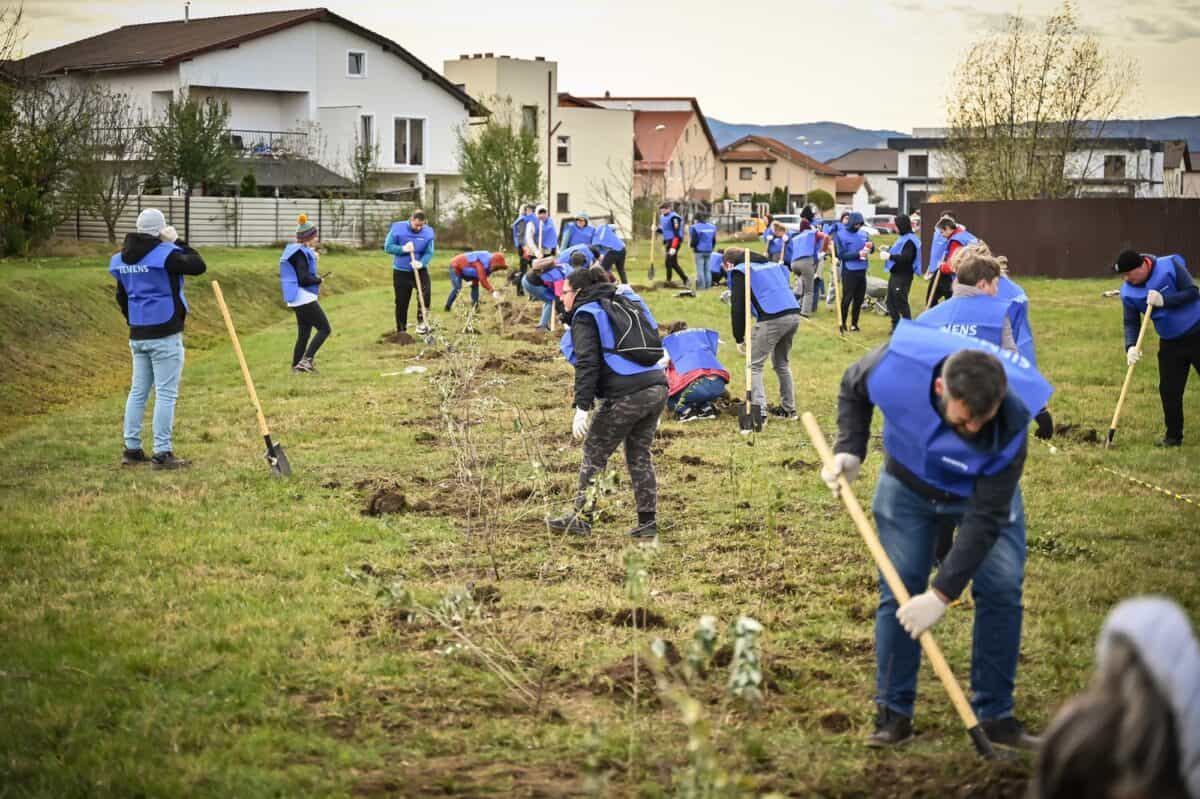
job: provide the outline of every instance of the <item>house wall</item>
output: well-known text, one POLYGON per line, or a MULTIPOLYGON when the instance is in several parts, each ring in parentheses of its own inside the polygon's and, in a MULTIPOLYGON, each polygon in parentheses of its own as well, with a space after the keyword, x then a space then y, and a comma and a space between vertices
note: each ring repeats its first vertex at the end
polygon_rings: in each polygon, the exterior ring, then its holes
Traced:
POLYGON ((620 196, 633 177, 633 157, 634 112, 592 108, 561 107, 556 109, 557 120, 563 123, 555 135, 570 136, 571 152, 571 165, 554 164, 554 193, 568 193, 571 212, 586 212, 590 215, 613 215, 623 234, 628 236, 632 228, 631 208, 628 202, 613 208, 605 199, 604 185, 608 184, 609 193, 620 196))
POLYGON ((679 137, 667 163, 666 180, 666 196, 673 199, 712 200, 720 196, 720 189, 723 184, 723 171, 697 116, 693 112, 679 137))
MULTIPOLYGON (((1069 153, 1064 166, 1064 174, 1071 179, 1105 180, 1104 164, 1106 156, 1123 156, 1125 160, 1124 179, 1138 182, 1134 185, 1134 196, 1141 198, 1165 196, 1162 152, 1153 152, 1148 149, 1132 150, 1109 148, 1069 153)), ((1084 191, 1087 195, 1109 194, 1125 196, 1128 192, 1128 186, 1115 185, 1110 187, 1102 186, 1087 186, 1084 191)))
POLYGON ((191 95, 200 99, 211 99, 216 102, 227 102, 231 111, 228 125, 230 129, 273 131, 293 130, 308 120, 291 117, 299 105, 307 111, 307 93, 285 94, 277 92, 192 86, 189 90, 191 95), (297 95, 301 98, 298 105, 296 99, 297 95))
POLYGON ((126 94, 134 110, 144 114, 150 118, 166 109, 166 99, 162 95, 156 103, 154 92, 170 92, 176 97, 182 85, 178 69, 174 67, 166 67, 155 70, 125 70, 87 74, 83 73, 72 74, 54 79, 68 86, 95 86, 102 87, 112 92, 126 94))
POLYGON ((1182 196, 1189 198, 1200 198, 1200 171, 1194 171, 1183 173, 1183 191, 1182 196))

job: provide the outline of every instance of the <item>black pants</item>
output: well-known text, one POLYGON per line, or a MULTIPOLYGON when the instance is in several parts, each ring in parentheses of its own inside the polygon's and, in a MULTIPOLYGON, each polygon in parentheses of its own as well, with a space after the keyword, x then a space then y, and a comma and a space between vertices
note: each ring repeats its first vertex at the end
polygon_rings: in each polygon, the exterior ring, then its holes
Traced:
POLYGON ((938 304, 939 301, 950 299, 953 295, 953 275, 948 274, 938 273, 931 278, 929 287, 927 288, 926 297, 927 306, 932 307, 938 304), (930 295, 934 290, 935 281, 937 290, 931 299, 930 295))
POLYGON ((1167 439, 1181 440, 1183 436, 1184 419, 1183 412, 1183 398, 1190 372, 1194 368, 1200 375, 1200 329, 1196 329, 1188 334, 1176 339, 1161 339, 1158 354, 1159 376, 1159 391, 1164 413, 1167 439))
MULTIPOLYGON (((406 331, 408 318, 408 310, 416 284, 413 272, 397 270, 393 270, 393 283, 395 299, 395 311, 396 331, 401 332, 406 331)), ((431 281, 427 269, 419 270, 421 286, 421 294, 426 308, 430 307, 431 299, 431 281)), ((424 315, 420 313, 420 307, 418 304, 418 320, 421 324, 426 322, 424 315)))
POLYGON ((524 296, 525 293, 522 284, 522 280, 532 263, 533 260, 525 257, 522 249, 519 261, 519 270, 514 272, 508 280, 516 287, 516 292, 518 296, 524 296))
POLYGON ((626 250, 609 250, 602 256, 601 265, 607 272, 611 273, 615 267, 622 283, 628 283, 625 267, 626 250))
POLYGON ((909 295, 914 275, 912 271, 907 269, 893 270, 889 275, 886 302, 888 312, 892 322, 892 329, 894 330, 900 319, 912 319, 909 301, 909 295))
POLYGON ((678 273, 683 284, 687 286, 688 276, 680 266, 678 260, 678 250, 673 254, 669 253, 669 244, 665 246, 667 253, 665 260, 666 266, 666 280, 671 281, 673 271, 678 273))
POLYGON ((292 367, 305 357, 312 360, 331 332, 331 328, 325 313, 317 301, 293 308, 297 323, 297 338, 293 349, 292 367), (315 328, 316 334, 310 341, 310 337, 315 328))
POLYGON ((848 321, 853 327, 858 325, 861 310, 866 294, 867 283, 866 270, 854 270, 842 269, 842 293, 841 306, 843 325, 848 321), (848 311, 850 315, 848 320, 848 311))
POLYGON ((668 388, 664 385, 655 385, 616 399, 601 401, 594 415, 585 440, 575 507, 589 515, 595 511, 595 496, 588 497, 589 489, 598 473, 602 472, 614 451, 624 442, 625 456, 639 515, 655 513, 657 501, 657 482, 652 460, 651 449, 660 418, 666 406, 668 388))

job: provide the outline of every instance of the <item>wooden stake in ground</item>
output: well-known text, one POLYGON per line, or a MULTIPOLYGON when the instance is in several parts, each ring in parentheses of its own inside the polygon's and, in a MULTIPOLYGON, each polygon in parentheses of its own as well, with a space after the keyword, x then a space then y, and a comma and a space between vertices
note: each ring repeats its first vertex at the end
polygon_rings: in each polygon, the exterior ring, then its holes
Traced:
MULTIPOLYGON (((995 758, 995 752, 931 633, 927 630, 919 638, 921 646, 959 715, 980 755, 989 759, 995 758)), ((846 478, 842 475, 839 479, 839 495, 890 589, 901 606, 910 600, 910 595, 878 538, 873 526, 866 516, 846 478)), ((827 469, 832 468, 834 456, 812 412, 806 412, 801 416, 804 426, 827 469)))
POLYGON ((752 331, 753 327, 751 281, 751 275, 752 269, 750 255, 750 248, 745 249, 744 302, 745 379, 746 387, 744 409, 739 415, 739 429, 744 435, 761 429, 761 409, 756 409, 752 401, 752 331))
POLYGON ((655 275, 654 255, 656 235, 655 227, 653 221, 650 223, 650 247, 649 266, 647 276, 648 283, 652 283, 654 279, 655 275))
MULTIPOLYGON (((1118 422, 1131 381, 1136 363, 1128 364, 1127 371, 1108 432, 1105 448, 1110 448, 1114 439, 1118 422)), ((1151 308, 1147 305, 1140 328, 1135 347, 1137 351, 1141 352, 1146 334, 1151 318, 1151 308)))

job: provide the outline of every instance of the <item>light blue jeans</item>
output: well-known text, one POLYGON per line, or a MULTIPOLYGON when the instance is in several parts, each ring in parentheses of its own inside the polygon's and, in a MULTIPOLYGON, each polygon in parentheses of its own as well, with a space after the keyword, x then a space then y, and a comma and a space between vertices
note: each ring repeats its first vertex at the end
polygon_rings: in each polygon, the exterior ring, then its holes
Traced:
POLYGON ((129 341, 132 358, 132 383, 126 406, 124 421, 124 440, 126 449, 140 449, 142 445, 142 432, 144 412, 151 388, 156 392, 153 417, 154 455, 172 451, 172 434, 178 387, 184 363, 184 349, 181 332, 163 338, 129 341))
POLYGON ((712 287, 712 275, 708 263, 711 257, 711 253, 694 252, 696 272, 696 282, 695 287, 698 289, 707 289, 712 287))
POLYGON ((522 278, 522 285, 526 293, 532 298, 543 302, 543 309, 540 321, 540 326, 548 329, 549 327, 554 306, 554 294, 550 289, 542 285, 535 285, 529 282, 528 278, 522 278))
MULTIPOLYGON (((449 271, 449 275, 452 286, 450 293, 446 301, 445 307, 447 311, 452 307, 463 286, 464 278, 460 277, 452 267, 449 271)), ((472 305, 478 305, 480 293, 478 281, 470 281, 471 295, 471 299, 472 305)))

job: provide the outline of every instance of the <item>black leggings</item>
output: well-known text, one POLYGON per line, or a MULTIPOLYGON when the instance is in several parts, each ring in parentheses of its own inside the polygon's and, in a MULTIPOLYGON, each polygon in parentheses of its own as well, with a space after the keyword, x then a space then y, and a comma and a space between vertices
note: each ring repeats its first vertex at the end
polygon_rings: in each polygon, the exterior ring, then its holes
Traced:
POLYGON ((293 352, 292 365, 297 365, 304 357, 312 360, 332 331, 328 319, 317 301, 294 307, 297 324, 297 337, 293 352), (310 336, 315 328, 316 334, 310 342, 310 336))
POLYGON ((678 273, 683 284, 687 286, 688 280, 688 276, 680 266, 678 260, 678 251, 674 254, 669 254, 669 244, 667 244, 668 252, 665 259, 666 265, 666 280, 671 281, 673 271, 678 273))
POLYGON ((866 270, 852 270, 842 269, 842 276, 843 285, 842 290, 841 306, 843 325, 848 321, 850 325, 857 326, 862 305, 865 299, 867 285, 866 270), (848 310, 851 315, 847 321, 848 310))
POLYGON ((1184 424, 1183 399, 1190 372, 1193 367, 1200 375, 1200 329, 1178 338, 1160 340, 1158 356, 1159 374, 1159 388, 1166 426, 1166 438, 1178 440, 1182 440, 1184 424))
MULTIPOLYGON (((401 332, 407 330, 408 310, 416 284, 413 272, 393 270, 393 283, 395 298, 395 311, 396 331, 401 332)), ((429 308, 431 301, 431 281, 427 269, 419 269, 421 285, 421 294, 424 300, 424 307, 429 308)), ((421 324, 426 322, 425 316, 421 312, 418 304, 418 320, 421 324)))
POLYGON ((628 283, 625 267, 626 250, 609 250, 603 256, 601 262, 602 267, 609 273, 616 269, 622 283, 628 283))
POLYGON ((886 305, 892 322, 892 329, 894 330, 900 319, 912 319, 909 301, 909 294, 914 275, 910 269, 897 267, 889 274, 886 305))

